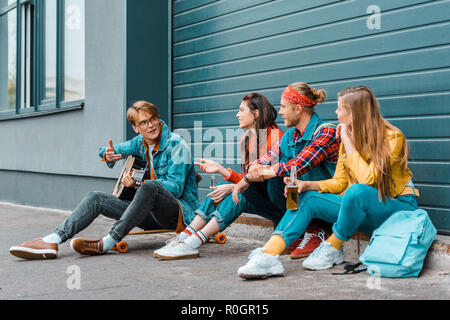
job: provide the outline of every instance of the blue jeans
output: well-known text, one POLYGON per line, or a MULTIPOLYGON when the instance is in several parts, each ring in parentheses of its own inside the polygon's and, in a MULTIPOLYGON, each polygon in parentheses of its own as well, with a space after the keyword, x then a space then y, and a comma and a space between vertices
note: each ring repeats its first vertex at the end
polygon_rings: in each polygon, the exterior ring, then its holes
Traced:
POLYGON ((355 231, 370 234, 395 212, 403 210, 417 210, 417 200, 415 195, 405 195, 399 196, 391 200, 387 197, 385 202, 378 200, 378 190, 370 186, 361 184, 353 184, 347 190, 343 196, 329 193, 321 193, 317 191, 309 191, 299 195, 298 210, 287 210, 282 219, 273 233, 273 235, 280 235, 284 240, 286 244, 290 244, 300 236, 306 229, 312 219, 317 218, 328 222, 333 223, 332 230, 336 237, 344 241, 350 240, 355 231))
POLYGON ((286 201, 284 197, 284 184, 282 178, 277 177, 263 182, 252 183, 246 191, 239 195, 239 204, 234 203, 231 194, 224 198, 215 210, 212 200, 208 196, 203 200, 199 208, 194 212, 207 221, 214 217, 218 223, 221 232, 238 218, 244 212, 256 214, 272 221, 276 227, 286 209, 286 201))

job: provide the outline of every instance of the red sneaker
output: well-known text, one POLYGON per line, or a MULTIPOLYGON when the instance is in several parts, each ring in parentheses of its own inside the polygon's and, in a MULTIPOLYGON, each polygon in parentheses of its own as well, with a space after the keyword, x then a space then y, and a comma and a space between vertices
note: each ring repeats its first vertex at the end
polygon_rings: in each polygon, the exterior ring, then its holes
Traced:
POLYGON ((319 246, 322 241, 323 238, 325 238, 325 234, 322 230, 321 232, 315 233, 310 233, 306 232, 304 233, 304 237, 302 241, 294 251, 292 251, 290 255, 291 259, 296 259, 303 258, 308 256, 319 246))
POLYGON ((282 255, 286 254, 290 254, 292 252, 296 249, 303 239, 303 237, 300 237, 292 243, 281 253, 282 255))

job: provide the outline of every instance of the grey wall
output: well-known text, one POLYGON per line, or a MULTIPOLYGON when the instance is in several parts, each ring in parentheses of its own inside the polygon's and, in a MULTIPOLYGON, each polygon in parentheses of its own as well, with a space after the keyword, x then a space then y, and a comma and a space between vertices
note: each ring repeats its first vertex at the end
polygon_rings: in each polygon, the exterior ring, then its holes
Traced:
POLYGON ((0 159, 0 201, 54 208, 73 209, 85 193, 92 190, 111 192, 122 167, 121 162, 112 170, 101 162, 97 154, 98 147, 106 146, 109 138, 116 144, 135 136, 125 117, 126 109, 137 100, 147 100, 156 104, 160 112, 161 118, 170 124, 170 79, 169 1, 127 0, 96 0, 86 1, 85 14, 85 48, 86 73, 85 86, 85 108, 78 110, 31 118, 0 121, 0 145, 3 153, 0 159))
POLYGON ((114 185, 114 181, 110 179, 81 176, 75 176, 52 174, 17 171, 0 171, 1 187, 1 201, 17 204, 66 210, 73 210, 88 191, 95 190, 110 193, 114 185))
MULTIPOLYGON (((29 199, 27 204, 66 208, 68 203, 60 193, 71 194, 73 190, 77 193, 92 190, 90 179, 99 178, 99 182, 103 189, 107 189, 104 178, 116 178, 121 170, 118 165, 113 171, 101 163, 97 154, 97 147, 107 145, 107 139, 111 138, 115 142, 123 141, 125 136, 125 86, 126 0, 97 0, 95 1, 86 1, 85 21, 86 25, 86 93, 84 109, 31 118, 0 121, 0 147, 2 153, 0 159, 0 201, 9 201, 19 203, 23 196, 18 194, 27 194, 29 199), (33 191, 51 184, 59 187, 58 196, 41 191, 37 197, 33 191), (75 178, 65 179, 60 178, 67 175, 75 178), (92 177, 88 179, 79 179, 75 177, 92 177)), ((108 184, 113 187, 113 179, 108 184)))

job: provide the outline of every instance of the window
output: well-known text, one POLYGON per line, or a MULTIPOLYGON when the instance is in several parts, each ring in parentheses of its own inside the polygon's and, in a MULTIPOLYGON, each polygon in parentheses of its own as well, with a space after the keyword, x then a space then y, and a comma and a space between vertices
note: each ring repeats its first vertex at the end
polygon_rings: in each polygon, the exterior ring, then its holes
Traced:
POLYGON ((84 18, 83 14, 84 10, 83 1, 79 0, 66 0, 65 3, 66 20, 64 36, 65 41, 64 56, 64 85, 64 96, 66 101, 78 100, 84 98, 84 18))
POLYGON ((16 10, 14 9, 0 15, 0 112, 6 111, 15 110, 16 106, 16 80, 17 76, 16 72, 17 68, 16 67, 17 49, 16 10))
POLYGON ((84 55, 85 45, 84 0, 0 0, 0 119, 6 119, 82 107, 85 95, 85 66, 84 55))
POLYGON ((42 46, 43 62, 43 82, 44 86, 42 94, 42 99, 45 101, 51 101, 56 99, 56 86, 57 64, 57 49, 56 45, 57 41, 57 0, 46 0, 44 14, 43 34, 42 46))

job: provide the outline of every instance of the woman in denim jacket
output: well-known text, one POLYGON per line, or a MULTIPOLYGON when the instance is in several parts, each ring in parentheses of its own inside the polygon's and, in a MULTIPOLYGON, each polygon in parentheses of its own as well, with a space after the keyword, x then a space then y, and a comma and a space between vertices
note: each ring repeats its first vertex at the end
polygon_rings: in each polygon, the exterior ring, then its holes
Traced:
MULTIPOLYGON (((418 191, 414 189, 411 179, 412 175, 407 165, 408 150, 406 140, 401 131, 382 118, 378 103, 372 91, 368 87, 360 86, 346 89, 338 94, 338 108, 336 112, 339 121, 338 130, 341 140, 339 156, 334 175, 331 179, 315 181, 294 180, 299 192, 302 196, 299 201, 297 210, 288 210, 264 248, 257 248, 250 254, 248 262, 238 270, 238 275, 243 278, 261 278, 284 275, 284 270, 279 257, 285 246, 303 232, 313 217, 333 223, 333 233, 326 241, 323 237, 320 246, 302 263, 305 268, 313 270, 327 269, 344 261, 343 243, 351 238, 355 231, 371 233, 396 211, 417 209, 417 201, 418 191)), ((289 183, 290 179, 285 177, 285 183, 289 183)))

